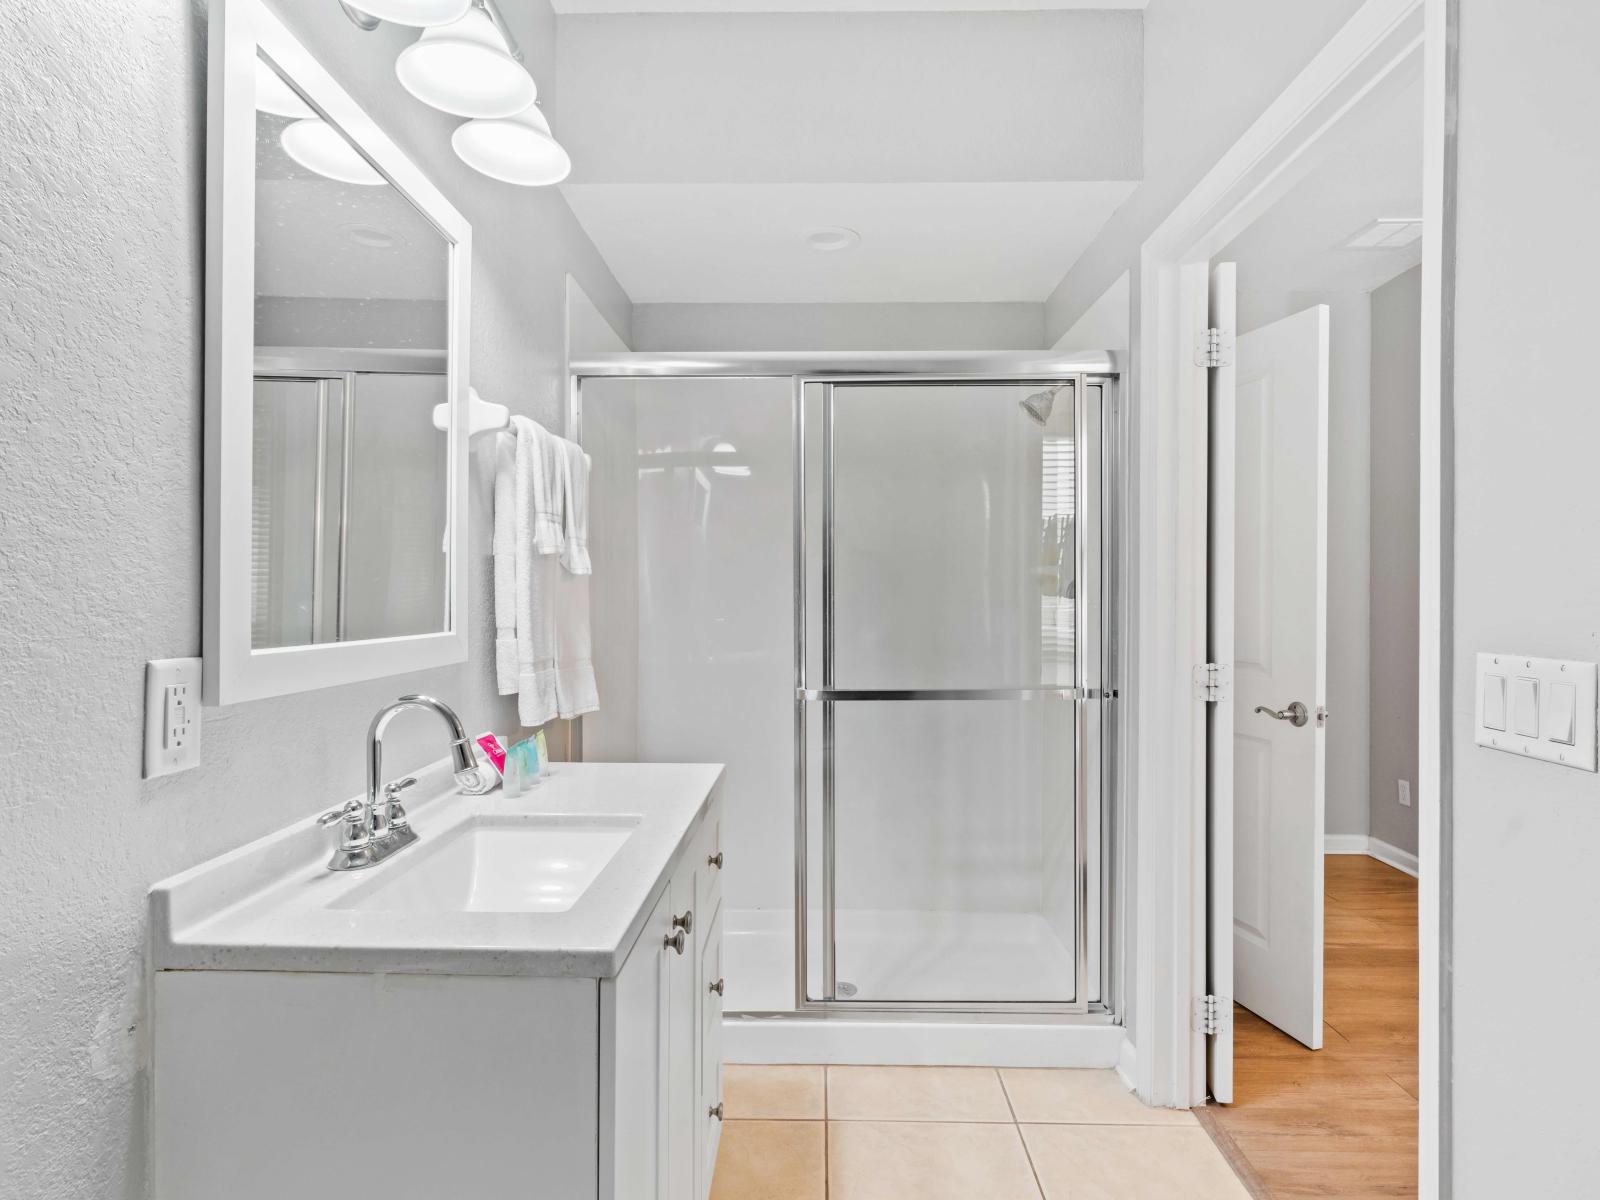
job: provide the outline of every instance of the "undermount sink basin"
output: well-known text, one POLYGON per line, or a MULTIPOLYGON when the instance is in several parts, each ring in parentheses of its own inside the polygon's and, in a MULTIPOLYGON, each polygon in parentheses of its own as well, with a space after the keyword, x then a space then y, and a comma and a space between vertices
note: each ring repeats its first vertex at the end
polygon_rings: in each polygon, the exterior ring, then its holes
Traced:
POLYGON ((560 913, 571 909, 626 842, 639 822, 637 817, 597 818, 478 816, 429 845, 426 827, 420 830, 420 843, 370 869, 374 878, 337 900, 331 907, 375 911, 410 912, 560 913))

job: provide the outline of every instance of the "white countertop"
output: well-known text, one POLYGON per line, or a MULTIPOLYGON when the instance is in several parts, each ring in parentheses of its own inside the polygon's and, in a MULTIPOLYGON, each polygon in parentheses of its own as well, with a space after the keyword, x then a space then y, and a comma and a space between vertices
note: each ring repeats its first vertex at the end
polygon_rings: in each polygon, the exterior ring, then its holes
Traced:
POLYGON ((150 892, 153 961, 156 969, 193 969, 544 976, 604 978, 618 973, 672 864, 706 810, 724 768, 713 764, 556 764, 552 775, 520 797, 507 797, 500 788, 480 798, 458 792, 443 761, 417 773, 419 784, 405 795, 419 842, 370 869, 332 872, 325 866, 338 840, 334 829, 317 826, 314 816, 155 885, 150 892), (405 870, 406 861, 475 816, 637 817, 634 832, 569 911, 549 913, 477 912, 409 913, 335 907, 340 899, 382 873, 405 870))

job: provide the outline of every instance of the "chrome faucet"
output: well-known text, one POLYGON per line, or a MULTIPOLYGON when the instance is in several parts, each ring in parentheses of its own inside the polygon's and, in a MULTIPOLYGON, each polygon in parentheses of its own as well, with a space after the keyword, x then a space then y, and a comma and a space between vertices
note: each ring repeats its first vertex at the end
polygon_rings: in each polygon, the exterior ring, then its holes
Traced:
POLYGON ((383 736, 391 720, 404 709, 418 708, 433 711, 447 724, 451 739, 450 748, 455 780, 464 787, 476 786, 480 769, 472 745, 456 712, 444 702, 425 695, 405 695, 380 710, 369 727, 367 742, 367 790, 365 802, 354 800, 319 817, 320 824, 342 823, 340 845, 327 865, 330 870, 342 871, 360 869, 374 865, 418 840, 398 795, 417 781, 413 777, 382 784, 383 736))

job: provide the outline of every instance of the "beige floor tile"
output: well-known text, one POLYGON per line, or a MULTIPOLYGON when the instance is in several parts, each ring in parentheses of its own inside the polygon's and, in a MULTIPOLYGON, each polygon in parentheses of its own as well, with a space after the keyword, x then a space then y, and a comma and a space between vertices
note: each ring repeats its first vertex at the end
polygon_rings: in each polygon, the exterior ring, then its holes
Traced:
POLYGON ((741 1065, 729 1064, 724 1067, 722 1097, 728 1119, 819 1120, 824 1117, 824 1067, 809 1065, 741 1065))
POLYGON ((829 1122, 828 1200, 1039 1200, 1040 1195, 1016 1126, 993 1123, 829 1122))
POLYGON ((1114 1071, 1079 1069, 1022 1069, 1002 1068, 999 1073, 1018 1122, 1162 1125, 1197 1125, 1195 1117, 1187 1111, 1147 1107, 1128 1091, 1114 1071))
POLYGON ((827 1080, 827 1111, 829 1120, 1011 1122, 1013 1118, 996 1070, 985 1067, 899 1067, 829 1066, 827 1080))
POLYGON ((826 1156, 825 1125, 819 1121, 779 1121, 729 1120, 723 1126, 711 1200, 826 1200, 826 1156))
POLYGON ((1249 1194, 1202 1128, 1148 1127, 1100 1125, 1023 1125, 1022 1134, 1047 1200, 1221 1200, 1249 1200, 1249 1194))

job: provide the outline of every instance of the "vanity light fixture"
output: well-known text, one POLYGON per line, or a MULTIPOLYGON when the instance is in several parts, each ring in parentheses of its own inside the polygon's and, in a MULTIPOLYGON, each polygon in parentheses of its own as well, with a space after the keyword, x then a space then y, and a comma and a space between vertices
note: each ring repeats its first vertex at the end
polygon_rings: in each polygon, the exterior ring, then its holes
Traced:
POLYGON ((500 27, 484 7, 473 6, 455 21, 425 29, 417 41, 400 53, 395 68, 400 82, 416 98, 443 112, 470 118, 507 118, 523 111, 534 102, 537 92, 535 81, 514 55, 500 27))
POLYGON ((547 120, 536 105, 531 104, 512 117, 470 120, 458 127, 452 137, 452 145, 459 157, 475 170, 500 181, 525 186, 545 186, 561 182, 571 171, 571 161, 567 153, 554 138, 547 120))
POLYGON ((263 59, 257 56, 255 74, 255 106, 257 110, 278 116, 294 119, 312 118, 316 115, 310 105, 263 59))
POLYGON ((472 0, 364 0, 358 5, 344 3, 343 6, 349 18, 363 28, 373 28, 379 20, 411 26, 426 27, 455 21, 472 6, 472 0))
POLYGON ((385 178, 336 128, 319 118, 313 117, 296 121, 284 128, 280 138, 283 149, 296 163, 327 178, 346 183, 367 186, 380 186, 388 183, 385 178))

